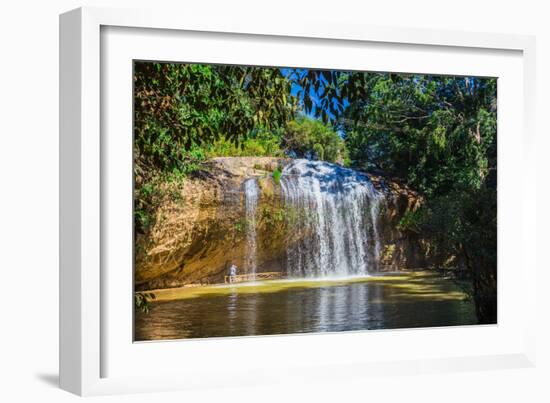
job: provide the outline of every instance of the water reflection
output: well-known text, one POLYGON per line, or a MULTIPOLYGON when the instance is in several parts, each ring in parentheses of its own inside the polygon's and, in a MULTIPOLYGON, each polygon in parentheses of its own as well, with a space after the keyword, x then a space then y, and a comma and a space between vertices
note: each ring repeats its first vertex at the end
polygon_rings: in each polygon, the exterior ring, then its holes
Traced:
POLYGON ((237 306, 238 296, 237 288, 233 288, 232 293, 228 296, 227 311, 228 311, 227 315, 229 331, 232 332, 235 330, 235 323, 238 317, 238 310, 237 306))
POLYGON ((420 278, 401 282, 354 282, 345 284, 331 285, 279 287, 268 292, 254 292, 246 287, 232 287, 190 298, 152 303, 149 314, 136 313, 136 340, 151 340, 256 335, 314 332, 327 332, 370 329, 385 329, 475 324, 475 316, 471 302, 464 300, 463 296, 457 297, 456 287, 451 281, 420 278))

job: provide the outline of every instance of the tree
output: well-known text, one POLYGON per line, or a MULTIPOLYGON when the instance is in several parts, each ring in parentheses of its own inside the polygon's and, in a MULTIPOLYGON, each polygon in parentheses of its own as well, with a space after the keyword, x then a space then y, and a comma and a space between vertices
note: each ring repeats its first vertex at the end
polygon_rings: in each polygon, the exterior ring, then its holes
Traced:
POLYGON ((496 140, 496 80, 488 78, 462 77, 443 77, 416 75, 309 70, 295 75, 303 89, 300 93, 303 109, 339 127, 345 134, 346 145, 353 165, 368 170, 379 169, 392 176, 399 178, 425 195, 425 206, 406 224, 431 242, 442 259, 457 255, 464 261, 473 281, 472 293, 479 323, 496 323, 496 140))
POLYGON ((307 158, 321 160, 343 164, 347 157, 344 140, 341 137, 332 127, 324 124, 321 121, 305 117, 301 117, 293 121, 289 122, 283 135, 282 144, 288 155, 294 156, 300 158, 307 158))
POLYGON ((476 312, 479 322, 485 324, 496 323, 497 307, 497 242, 496 189, 485 186, 477 190, 471 190, 464 192, 454 192, 430 201, 422 210, 419 221, 415 224, 422 236, 432 241, 436 249, 433 253, 440 254, 443 260, 452 255, 460 258, 464 263, 472 279, 472 288, 471 293, 475 303, 476 312))
POLYGON ((295 113, 289 81, 285 79, 278 68, 192 64, 136 62, 134 68, 134 169, 135 176, 134 203, 134 226, 136 235, 147 231, 154 221, 156 206, 160 198, 159 185, 170 175, 183 176, 198 170, 212 149, 243 147, 250 134, 252 138, 245 146, 258 150, 265 146, 265 152, 277 152, 278 148, 269 135, 265 135, 257 129, 269 132, 284 125, 295 113))
POLYGON ((280 69, 238 66, 137 62, 134 67, 134 105, 135 113, 134 132, 135 162, 138 175, 147 171, 144 167, 168 171, 183 170, 193 148, 211 144, 222 137, 237 145, 255 128, 260 126, 267 129, 283 126, 293 115, 294 109, 290 95, 290 83, 282 75, 280 69))

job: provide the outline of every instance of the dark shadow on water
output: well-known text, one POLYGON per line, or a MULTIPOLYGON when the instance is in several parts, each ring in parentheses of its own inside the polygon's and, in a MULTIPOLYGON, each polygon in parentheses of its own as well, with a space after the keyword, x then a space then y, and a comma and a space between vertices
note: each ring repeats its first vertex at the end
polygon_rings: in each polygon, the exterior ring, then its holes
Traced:
POLYGON ((50 386, 57 388, 59 387, 59 376, 58 374, 48 373, 39 373, 34 375, 36 376, 35 377, 44 383, 50 386))

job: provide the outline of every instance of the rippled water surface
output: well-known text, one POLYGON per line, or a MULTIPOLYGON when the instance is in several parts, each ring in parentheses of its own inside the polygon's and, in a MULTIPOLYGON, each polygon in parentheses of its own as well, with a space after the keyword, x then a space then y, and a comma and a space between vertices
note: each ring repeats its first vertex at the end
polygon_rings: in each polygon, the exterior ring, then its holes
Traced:
POLYGON ((451 280, 429 272, 417 272, 406 274, 382 274, 364 278, 297 281, 266 281, 261 283, 188 288, 154 291, 158 299, 151 304, 149 313, 136 312, 135 341, 234 336, 260 335, 361 330, 463 325, 476 324, 472 302, 466 299, 461 287, 451 280))

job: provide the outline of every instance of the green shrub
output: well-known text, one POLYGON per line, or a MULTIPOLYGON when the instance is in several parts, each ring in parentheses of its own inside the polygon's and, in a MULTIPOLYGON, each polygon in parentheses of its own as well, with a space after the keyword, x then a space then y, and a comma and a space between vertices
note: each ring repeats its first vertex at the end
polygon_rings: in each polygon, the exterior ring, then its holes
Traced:
POLYGON ((233 142, 224 136, 209 146, 205 148, 205 154, 207 158, 220 157, 264 156, 281 157, 285 155, 280 146, 281 139, 280 134, 276 131, 259 130, 252 133, 238 144, 233 142))
POLYGON ((282 174, 282 170, 279 168, 278 168, 274 170, 272 176, 274 181, 278 186, 280 183, 280 178, 282 174))
POLYGON ((422 227, 425 223, 428 218, 428 211, 422 207, 416 210, 407 210, 400 220, 398 224, 398 229, 405 231, 409 231, 419 233, 422 231, 422 227))
POLYGON ((344 139, 330 126, 325 124, 321 121, 305 117, 302 117, 288 123, 283 139, 283 145, 287 154, 292 157, 305 158, 321 160, 343 164, 348 159, 344 139))

